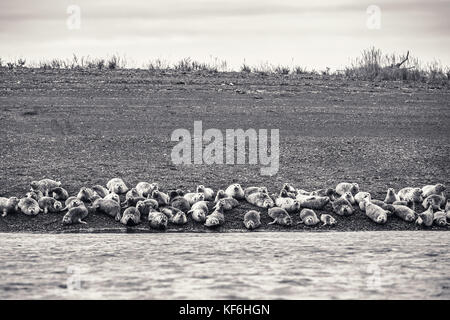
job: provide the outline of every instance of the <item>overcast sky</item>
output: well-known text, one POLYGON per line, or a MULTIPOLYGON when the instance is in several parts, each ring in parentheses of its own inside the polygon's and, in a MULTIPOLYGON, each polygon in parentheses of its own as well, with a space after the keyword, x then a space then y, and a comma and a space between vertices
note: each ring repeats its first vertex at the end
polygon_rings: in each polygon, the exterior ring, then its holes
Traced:
POLYGON ((367 47, 374 46, 388 52, 404 53, 409 49, 413 55, 424 61, 440 60, 444 65, 450 65, 450 1, 424 0, 372 0, 329 0, 321 1, 265 0, 72 0, 0 0, 0 56, 7 59, 22 57, 33 60, 57 57, 64 58, 73 55, 107 56, 116 53, 126 56, 128 63, 140 66, 155 58, 160 58, 171 62, 186 57, 208 62, 214 57, 226 60, 231 67, 240 66, 244 60, 249 64, 256 65, 267 61, 273 64, 296 65, 319 69, 327 67, 338 70, 367 47), (75 26, 66 9, 73 4, 78 5, 81 11, 80 28, 71 30, 67 23, 69 18, 71 28, 75 26), (377 24, 376 14, 366 12, 369 5, 377 5, 381 11, 379 29, 373 29, 377 24))

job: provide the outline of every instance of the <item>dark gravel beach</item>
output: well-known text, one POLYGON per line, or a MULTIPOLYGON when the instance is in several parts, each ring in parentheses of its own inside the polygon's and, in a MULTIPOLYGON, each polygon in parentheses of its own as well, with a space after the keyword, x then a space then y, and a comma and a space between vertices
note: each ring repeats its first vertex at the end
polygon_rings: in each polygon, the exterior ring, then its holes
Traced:
MULTIPOLYGON (((448 86, 411 82, 369 82, 348 80, 333 76, 289 75, 262 75, 250 73, 153 72, 142 70, 119 70, 107 71, 14 69, 0 68, 0 161, 1 175, 0 196, 22 196, 28 191, 30 181, 45 178, 59 179, 71 195, 76 194, 81 186, 105 185, 110 178, 121 176, 130 187, 141 181, 158 182, 162 190, 177 188, 194 190, 199 183, 217 190, 237 181, 244 187, 265 185, 271 193, 277 192, 286 181, 299 188, 310 190, 334 186, 341 181, 357 182, 362 190, 371 192, 374 198, 383 200, 388 187, 398 190, 407 186, 421 187, 427 184, 441 183, 450 187, 450 91, 448 86), (280 168, 276 176, 260 176, 260 165, 201 165, 179 166, 172 164, 170 155, 175 142, 170 141, 172 130, 185 128, 192 132, 193 122, 203 120, 203 128, 232 129, 280 129, 280 168)), ((134 228, 126 228, 107 216, 91 215, 86 218, 87 225, 62 226, 60 214, 41 214, 33 218, 20 214, 12 214, 0 219, 0 232, 129 231, 150 231, 146 223, 134 228)), ((262 224, 260 231, 292 230, 317 231, 328 230, 345 231, 368 230, 414 230, 422 228, 391 217, 386 225, 377 225, 359 211, 351 217, 337 217, 338 223, 333 227, 295 225, 301 219, 293 214, 294 226, 288 228, 267 225, 271 220, 265 210, 261 210, 262 224)), ((238 208, 226 214, 226 223, 216 231, 245 231, 242 223, 244 212, 255 207, 243 202, 238 208)), ((169 225, 169 231, 209 231, 203 226, 190 221, 183 227, 169 225)), ((432 226, 431 230, 449 230, 432 226)))

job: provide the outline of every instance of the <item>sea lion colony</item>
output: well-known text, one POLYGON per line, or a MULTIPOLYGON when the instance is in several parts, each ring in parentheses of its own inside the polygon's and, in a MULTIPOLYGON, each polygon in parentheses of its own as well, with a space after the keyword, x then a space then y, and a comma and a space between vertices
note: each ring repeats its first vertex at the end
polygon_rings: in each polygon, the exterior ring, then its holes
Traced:
POLYGON ((127 226, 134 226, 146 221, 151 228, 162 230, 167 228, 168 223, 182 225, 191 219, 209 228, 222 225, 226 219, 226 212, 238 206, 240 201, 246 201, 256 207, 243 215, 243 225, 250 230, 258 228, 261 224, 261 209, 266 209, 268 216, 274 220, 268 224, 278 224, 288 227, 293 224, 291 215, 298 214, 303 225, 312 226, 321 223, 325 225, 336 225, 336 220, 331 214, 323 213, 318 216, 314 210, 323 210, 329 203, 333 214, 347 216, 354 214, 354 206, 358 206, 373 223, 383 224, 388 223, 390 215, 394 215, 405 221, 427 227, 434 225, 448 227, 450 218, 450 201, 445 194, 446 188, 443 184, 429 185, 419 188, 405 187, 396 193, 394 189, 388 188, 384 201, 373 199, 369 192, 360 191, 358 184, 345 182, 340 183, 334 188, 316 190, 311 192, 301 189, 297 189, 290 184, 285 183, 279 193, 269 195, 266 187, 250 187, 243 189, 240 184, 232 184, 225 189, 215 192, 210 188, 201 185, 193 192, 178 189, 167 192, 163 192, 156 183, 139 182, 134 188, 129 189, 122 179, 114 178, 107 183, 106 187, 99 185, 81 188, 76 196, 70 196, 57 180, 46 179, 31 182, 29 192, 22 198, 12 197, 8 198, 0 197, 0 210, 3 217, 12 213, 20 213, 31 216, 39 214, 62 214, 62 224, 87 223, 82 220, 90 214, 104 214, 127 226), (423 212, 417 212, 418 203, 424 208, 423 212))

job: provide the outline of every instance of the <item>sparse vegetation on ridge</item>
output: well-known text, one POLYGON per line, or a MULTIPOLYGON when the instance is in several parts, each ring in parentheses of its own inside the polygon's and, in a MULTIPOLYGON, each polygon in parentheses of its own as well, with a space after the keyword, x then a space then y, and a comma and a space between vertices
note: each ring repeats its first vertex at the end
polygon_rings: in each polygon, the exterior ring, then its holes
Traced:
MULTIPOLYGON (((331 71, 329 67, 322 71, 309 70, 301 66, 273 65, 267 62, 252 66, 244 62, 237 71, 248 74, 292 76, 304 74, 342 77, 350 79, 376 81, 408 81, 431 82, 448 83, 450 76, 450 67, 445 67, 438 61, 422 64, 418 58, 410 56, 408 51, 405 55, 385 54, 379 49, 373 47, 363 51, 359 57, 352 60, 351 64, 342 70, 331 71)), ((80 57, 74 54, 71 59, 60 59, 42 60, 36 63, 29 63, 24 59, 20 58, 12 61, 6 61, 0 58, 0 68, 5 68, 11 70, 23 68, 36 68, 48 70, 55 69, 96 70, 110 70, 133 69, 127 65, 127 59, 116 54, 106 59, 87 56, 80 57)), ((207 72, 212 73, 236 71, 228 68, 226 61, 215 58, 210 63, 200 62, 187 57, 173 64, 161 59, 152 60, 146 65, 137 69, 146 69, 153 71, 198 72, 207 72)))

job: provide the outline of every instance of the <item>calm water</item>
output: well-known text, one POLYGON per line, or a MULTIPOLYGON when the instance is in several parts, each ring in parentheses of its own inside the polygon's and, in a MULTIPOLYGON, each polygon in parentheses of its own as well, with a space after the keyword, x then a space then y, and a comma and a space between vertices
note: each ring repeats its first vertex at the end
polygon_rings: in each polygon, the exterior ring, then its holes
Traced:
POLYGON ((95 298, 174 299, 271 298, 278 299, 367 298, 450 299, 450 232, 418 232, 291 233, 168 234, 74 234, 60 235, 28 234, 0 234, 0 299, 50 299, 54 298, 87 299, 95 298))

